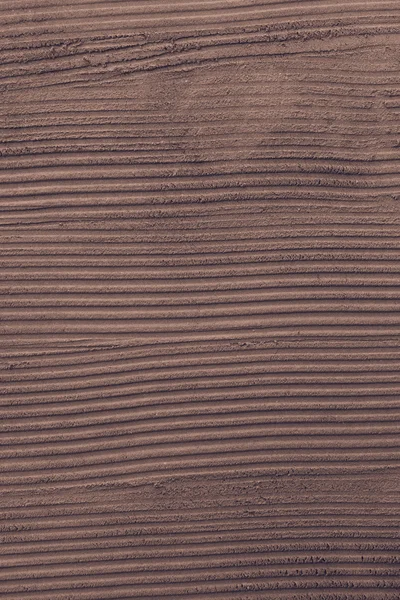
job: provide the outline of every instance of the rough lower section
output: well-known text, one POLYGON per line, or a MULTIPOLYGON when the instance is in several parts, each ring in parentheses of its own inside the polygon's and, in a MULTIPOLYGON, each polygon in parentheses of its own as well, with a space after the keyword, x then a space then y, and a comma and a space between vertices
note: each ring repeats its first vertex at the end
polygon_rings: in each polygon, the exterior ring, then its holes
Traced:
POLYGON ((0 4, 0 228, 1 405, 0 440, 0 598, 4 600, 399 600, 400 436, 400 8, 398 0, 280 0, 3 0, 0 4))

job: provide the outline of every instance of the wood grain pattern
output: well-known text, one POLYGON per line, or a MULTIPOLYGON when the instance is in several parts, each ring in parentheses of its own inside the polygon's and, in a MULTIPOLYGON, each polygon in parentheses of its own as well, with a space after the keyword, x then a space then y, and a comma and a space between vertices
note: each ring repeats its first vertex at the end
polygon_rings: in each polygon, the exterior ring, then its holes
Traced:
POLYGON ((400 6, 397 0, 1 0, 0 5, 0 338, 0 564, 0 598, 7 600, 399 600, 400 384, 400 6))

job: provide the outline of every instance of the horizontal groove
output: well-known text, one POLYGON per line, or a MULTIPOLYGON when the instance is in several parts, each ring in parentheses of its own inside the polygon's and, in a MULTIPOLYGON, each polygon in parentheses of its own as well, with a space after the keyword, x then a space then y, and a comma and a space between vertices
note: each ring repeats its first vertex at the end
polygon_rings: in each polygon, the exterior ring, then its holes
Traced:
POLYGON ((0 0, 4 25, 0 43, 0 88, 5 99, 0 110, 0 229, 0 456, 0 596, 6 600, 334 600, 393 600, 399 586, 399 507, 400 353, 399 132, 398 9, 395 0, 341 3, 328 0, 139 0, 0 0))

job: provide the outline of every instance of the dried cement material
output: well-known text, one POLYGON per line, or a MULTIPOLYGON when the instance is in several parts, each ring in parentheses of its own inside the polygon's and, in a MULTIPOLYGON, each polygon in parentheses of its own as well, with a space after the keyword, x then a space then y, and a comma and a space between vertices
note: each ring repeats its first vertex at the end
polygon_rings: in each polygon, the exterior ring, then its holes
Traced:
POLYGON ((399 600, 400 446, 400 3, 396 0, 2 0, 0 4, 0 270, 1 401, 0 526, 0 600, 399 600))

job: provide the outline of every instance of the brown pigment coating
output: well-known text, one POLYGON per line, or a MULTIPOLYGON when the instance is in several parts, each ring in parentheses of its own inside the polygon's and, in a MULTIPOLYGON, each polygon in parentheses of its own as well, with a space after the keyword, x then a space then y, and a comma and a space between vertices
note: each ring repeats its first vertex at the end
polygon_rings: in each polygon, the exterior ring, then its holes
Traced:
POLYGON ((1 409, 0 458, 0 599, 5 600, 393 600, 400 599, 400 437, 400 3, 396 0, 4 0, 0 4, 0 225, 1 409))

